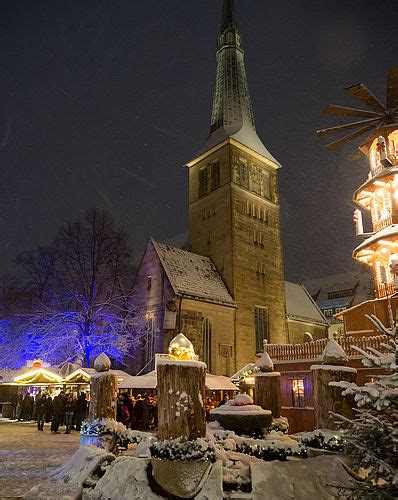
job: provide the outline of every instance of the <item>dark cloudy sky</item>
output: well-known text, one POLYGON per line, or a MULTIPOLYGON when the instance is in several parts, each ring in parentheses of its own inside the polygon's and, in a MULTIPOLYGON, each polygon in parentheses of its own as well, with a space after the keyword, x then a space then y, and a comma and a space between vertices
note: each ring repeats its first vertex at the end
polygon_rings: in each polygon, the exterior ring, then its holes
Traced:
MULTIPOLYGON (((82 216, 87 208, 94 205, 108 209, 119 222, 127 227, 138 259, 148 237, 183 244, 187 234, 187 171, 181 166, 195 155, 208 133, 215 72, 215 42, 220 20, 221 0, 19 1, 3 0, 0 22, 0 238, 1 270, 8 270, 16 253, 49 241, 62 221, 82 216)), ((320 113, 328 102, 357 105, 343 90, 346 85, 363 82, 384 99, 386 70, 397 63, 397 1, 253 0, 237 0, 237 13, 245 50, 246 64, 258 132, 266 146, 284 167, 280 172, 280 183, 286 275, 290 279, 299 280, 340 272, 352 266, 351 252, 356 243, 352 223, 351 193, 367 177, 367 161, 348 162, 349 148, 336 153, 325 150, 313 131, 336 122, 320 113)))

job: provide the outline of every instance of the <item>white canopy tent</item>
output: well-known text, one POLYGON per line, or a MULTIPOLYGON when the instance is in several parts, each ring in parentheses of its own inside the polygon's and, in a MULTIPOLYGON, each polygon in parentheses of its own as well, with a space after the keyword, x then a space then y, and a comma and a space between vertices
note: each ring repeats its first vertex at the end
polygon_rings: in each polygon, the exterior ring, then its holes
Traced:
MULTIPOLYGON (((157 375, 155 369, 147 374, 139 376, 130 376, 119 383, 119 389, 156 389, 157 383, 157 375)), ((231 381, 228 377, 215 375, 206 373, 206 389, 213 391, 217 390, 232 391, 236 391, 237 387, 231 381)))

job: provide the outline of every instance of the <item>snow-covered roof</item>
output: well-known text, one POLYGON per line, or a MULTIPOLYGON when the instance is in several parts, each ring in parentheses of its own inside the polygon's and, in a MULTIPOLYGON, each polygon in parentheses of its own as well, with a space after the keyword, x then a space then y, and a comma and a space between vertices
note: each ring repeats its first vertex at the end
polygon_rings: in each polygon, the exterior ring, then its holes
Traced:
POLYGON ((171 285, 176 295, 181 295, 210 302, 232 307, 236 307, 236 304, 227 289, 213 262, 209 258, 157 242, 152 239, 152 243, 162 264, 171 285))
POLYGON ((285 280, 286 310, 287 318, 302 321, 308 321, 327 326, 328 322, 308 292, 302 284, 293 283, 285 280))
POLYGON ((394 236, 398 236, 398 224, 393 224, 379 231, 363 241, 363 243, 355 248, 353 252, 354 256, 360 251, 368 247, 382 239, 394 236))

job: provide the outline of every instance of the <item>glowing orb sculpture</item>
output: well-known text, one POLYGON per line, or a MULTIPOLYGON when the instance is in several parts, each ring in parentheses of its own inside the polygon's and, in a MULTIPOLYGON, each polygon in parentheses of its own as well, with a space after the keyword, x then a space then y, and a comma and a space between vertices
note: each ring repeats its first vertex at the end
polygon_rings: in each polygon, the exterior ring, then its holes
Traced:
POLYGON ((178 360, 195 360, 196 357, 192 343, 180 332, 177 336, 172 339, 169 345, 168 351, 171 358, 178 360))

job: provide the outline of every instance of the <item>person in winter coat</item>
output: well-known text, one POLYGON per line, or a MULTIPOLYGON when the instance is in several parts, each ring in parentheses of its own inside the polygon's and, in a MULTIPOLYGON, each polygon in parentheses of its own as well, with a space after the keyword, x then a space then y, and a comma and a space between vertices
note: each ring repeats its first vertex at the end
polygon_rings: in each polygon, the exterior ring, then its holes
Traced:
POLYGON ((61 391, 60 394, 53 399, 53 416, 51 426, 51 433, 59 433, 59 427, 64 417, 65 411, 65 399, 63 391, 61 391))
POLYGON ((75 420, 76 430, 79 431, 81 430, 81 426, 82 422, 86 416, 87 410, 87 405, 86 396, 84 392, 81 392, 81 393, 78 398, 76 403, 75 420))
POLYGON ((65 407, 64 420, 66 428, 65 433, 65 434, 69 434, 73 426, 73 420, 74 414, 76 407, 76 401, 70 394, 66 396, 65 401, 65 407))
POLYGON ((46 424, 47 423, 51 422, 53 414, 53 403, 52 398, 48 395, 46 398, 45 418, 45 420, 46 424))
POLYGON ((44 425, 46 409, 46 402, 47 398, 45 393, 40 398, 36 399, 36 415, 37 421, 38 431, 43 431, 44 429, 44 425))
POLYGON ((119 395, 117 402, 117 420, 125 425, 127 425, 130 417, 127 406, 124 403, 122 395, 119 395))

